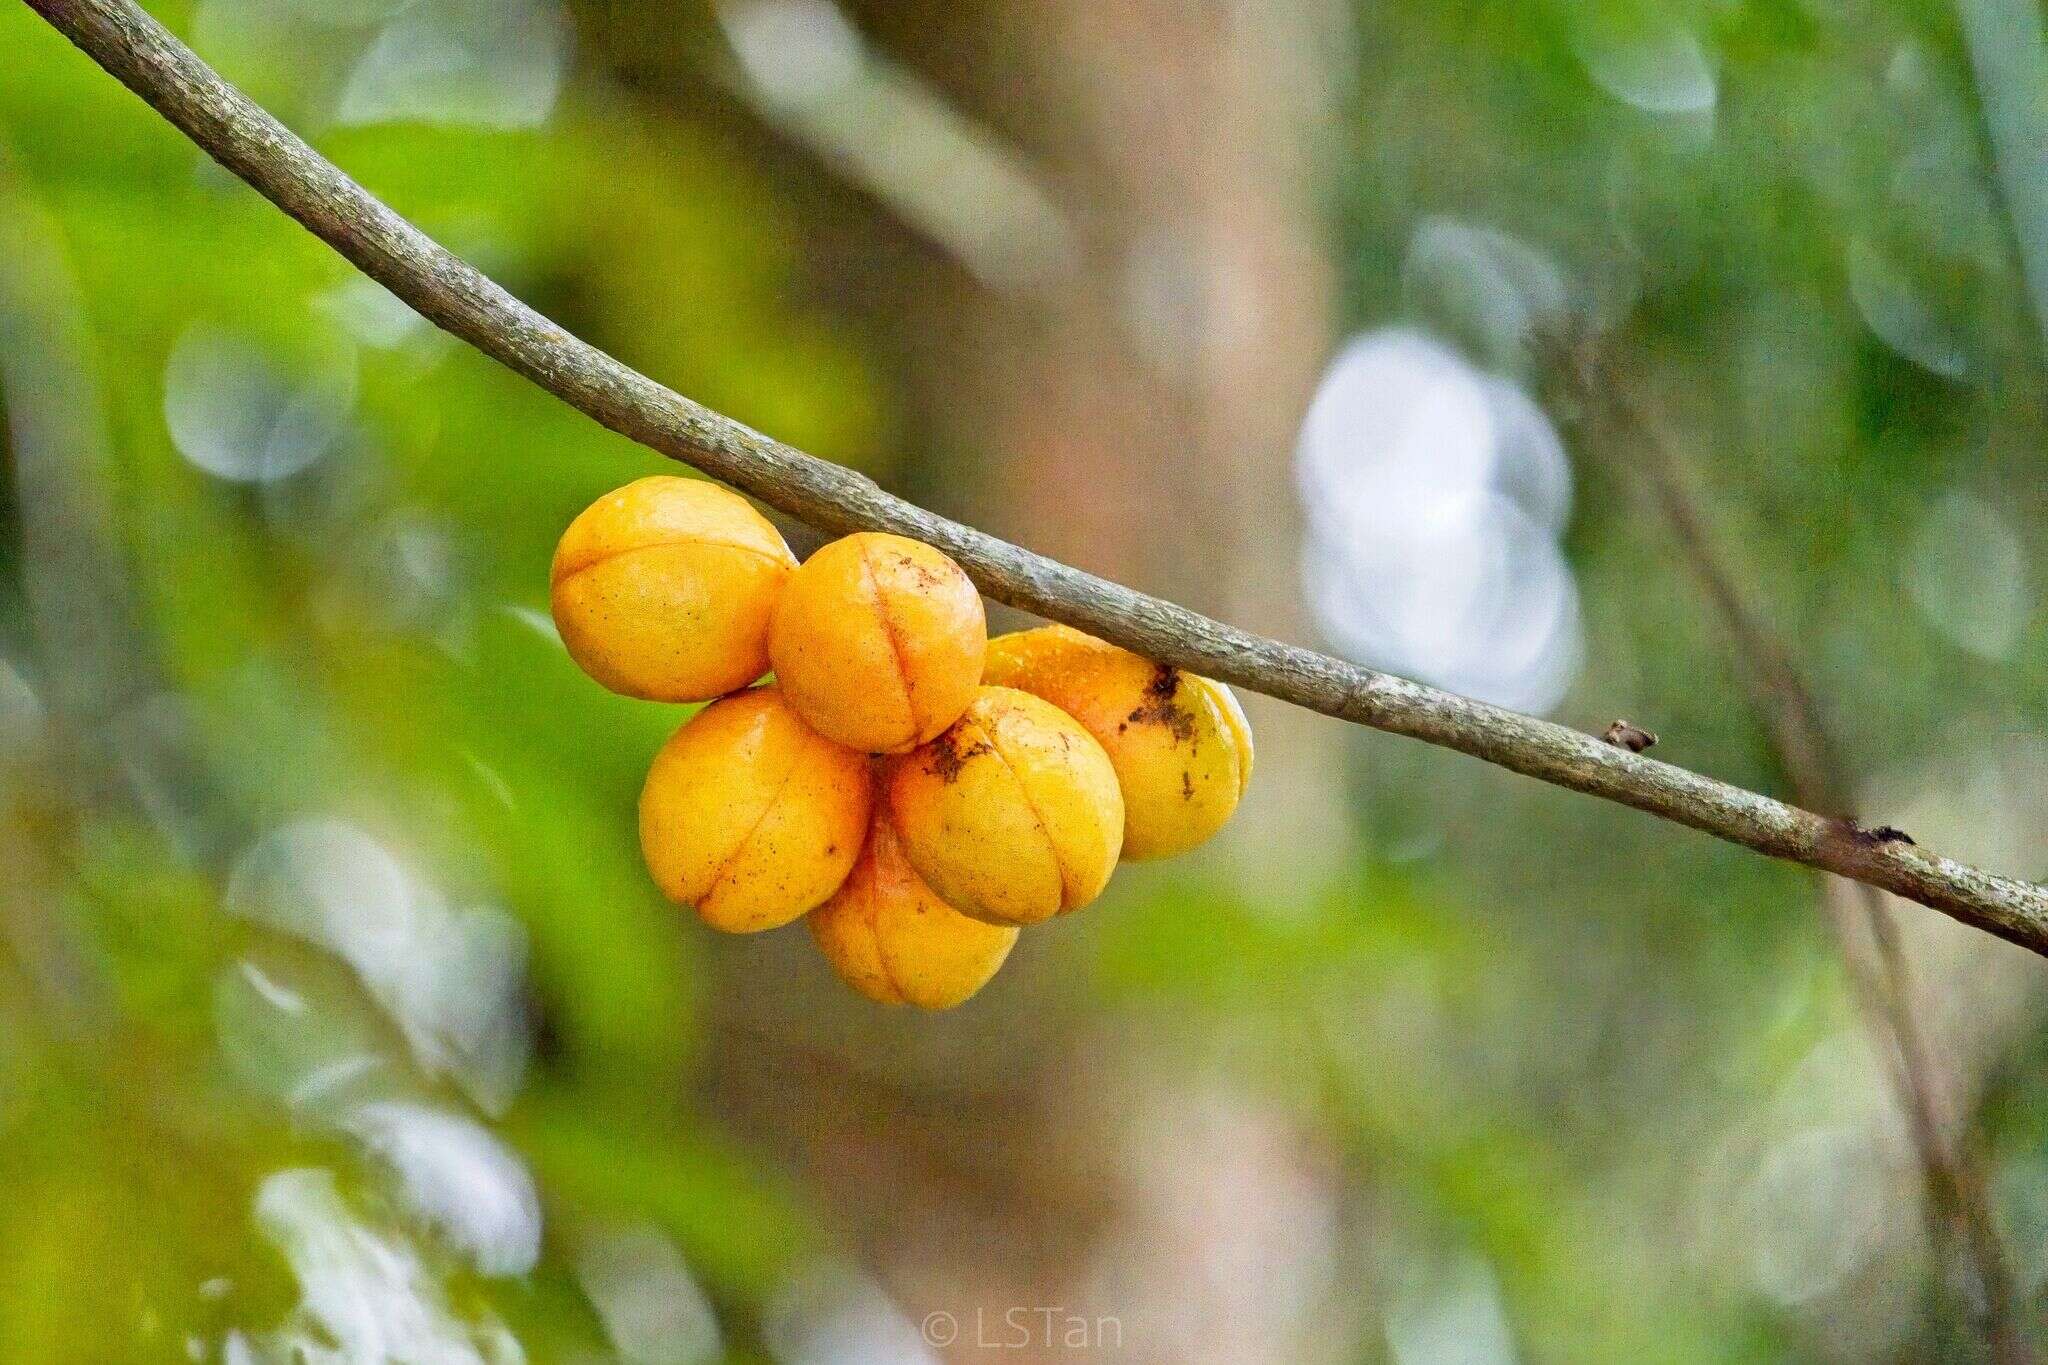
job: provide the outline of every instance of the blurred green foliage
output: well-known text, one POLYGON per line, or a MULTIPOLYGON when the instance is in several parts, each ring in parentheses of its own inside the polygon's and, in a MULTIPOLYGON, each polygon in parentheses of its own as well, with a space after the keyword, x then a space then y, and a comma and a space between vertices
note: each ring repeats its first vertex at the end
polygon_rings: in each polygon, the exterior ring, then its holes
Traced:
MULTIPOLYGON (((605 695, 575 672, 546 627, 546 560, 558 529, 593 495, 664 464, 407 317, 16 6, 0 9, 0 313, 17 348, 48 338, 47 388, 0 387, 17 432, 36 403, 96 413, 106 449, 13 464, 0 642, 52 713, 40 738, 7 761, 0 948, 0 1356, 10 1361, 224 1358, 231 1332, 278 1354, 303 1285, 254 1211, 280 1169, 327 1168, 364 1229, 422 1231, 356 1133, 305 1097, 324 1064, 370 1058, 369 1094, 470 1116, 531 1168, 546 1232, 531 1274, 486 1277, 431 1234, 414 1238, 454 1318, 506 1326, 532 1361, 598 1358, 609 1338, 590 1300, 586 1253, 618 1228, 657 1227, 701 1280, 735 1359, 764 1353, 769 1302, 803 1262, 843 1241, 840 1213, 702 1102, 711 948, 645 882, 629 812, 646 759, 681 713, 605 695), (237 859, 268 831, 304 818, 338 818, 390 848, 460 927, 501 909, 520 927, 532 1061, 502 1107, 421 1056, 359 962, 232 902, 237 859), (167 367, 220 338, 261 357, 285 389, 349 393, 328 454, 282 480, 233 483, 197 469, 166 426, 167 367), (42 509, 100 507, 49 532, 118 572, 41 571, 32 554, 42 509), (118 626, 110 654, 64 656, 47 642, 50 616, 118 626)), ((1348 324, 1424 323, 1501 373, 1537 379, 1526 334, 1413 267, 1416 226, 1434 217, 1504 228, 1562 264, 1574 306, 1667 402, 1721 530, 1777 627, 1801 646, 1863 784, 1968 841, 1988 804, 2022 834, 1954 849, 2041 875, 2040 789, 1999 787, 2005 758, 2048 737, 2043 351, 1955 20, 1934 4, 1364 5, 1330 184, 1348 324), (2019 621, 1995 650, 1964 621, 1982 586, 1923 542, 1980 533, 1984 507, 2018 548, 2019 621), (1639 107, 1704 77, 1704 111, 1639 107)), ((1279 905, 1217 862, 1139 874, 1049 950, 1050 1001, 1185 1069, 1208 1064, 1297 1119, 1337 1166, 1371 1302, 1398 1301, 1438 1265, 1484 1260, 1526 1359, 1638 1361, 1855 1359, 1756 1272, 1735 1194, 1732 1230, 1690 1227, 1702 1172, 1752 1173, 1797 1128, 1817 1053, 1859 1035, 1803 874, 1381 737, 1354 737, 1358 864, 1299 904, 1279 905)), ((795 193, 702 122, 656 112, 580 66, 538 127, 329 122, 333 78, 373 31, 239 0, 207 52, 384 199, 570 328, 679 390, 802 447, 883 473, 900 422, 877 342, 821 302, 795 193)), ((1714 621, 1610 462, 1583 458, 1568 549, 1586 607, 1586 665, 1564 710, 1574 723, 1652 716, 1674 759, 1762 789, 1783 787, 1714 621)), ((2040 1027, 2031 1006, 1988 1064, 1981 1135, 2009 1230, 2048 1236, 2040 1027)), ((1877 1335, 1887 1358, 1936 1359, 1968 1349, 1952 1295, 1918 1249, 1887 1244, 1826 1294, 1880 1300, 1909 1326, 1877 1335)), ((1374 1318, 1345 1349, 1394 1355, 1374 1318)), ((2024 1290, 2039 1290, 2040 1248, 2020 1247, 2024 1290)), ((153 7, 191 33, 192 5, 153 7)), ((1013 1038, 993 1067, 1027 1067, 1013 1038)))
MULTIPOLYGON (((629 811, 646 758, 680 713, 607 696, 577 675, 546 629, 546 564, 557 529, 590 497, 664 465, 471 353, 414 331, 392 346, 359 345, 338 315, 390 304, 16 6, 0 16, 5 216, 45 212, 76 291, 111 439, 101 470, 140 612, 126 702, 177 696, 179 737, 205 782, 166 792, 183 824, 86 813, 54 840, 65 862, 24 896, 63 895, 65 942, 95 1002, 78 1027, 39 1041, 12 1000, 0 1144, 6 1250, 0 1253, 0 1342, 8 1359, 129 1359, 182 1353, 185 1334, 273 1320, 289 1301, 278 1263, 241 1214, 265 1169, 332 1158, 333 1139, 307 1133, 220 1069, 214 983, 252 952, 301 988, 360 996, 348 975, 221 914, 225 857, 246 834, 289 815, 336 811, 374 822, 405 812, 390 834, 458 896, 486 897, 512 910, 530 936, 530 985, 550 1043, 502 1126, 541 1178, 557 1252, 525 1290, 490 1294, 535 1359, 560 1359, 603 1342, 568 1276, 579 1226, 652 1220, 672 1233, 717 1296, 754 1303, 815 1239, 814 1220, 772 1173, 695 1119, 682 1098, 701 983, 694 942, 639 869, 629 811), (284 487, 224 484, 182 458, 165 427, 165 363, 194 326, 214 327, 305 373, 351 367, 359 401, 340 457, 284 487), (231 1318, 195 1298, 198 1285, 225 1276, 238 1287, 231 1318)), ((797 228, 751 170, 683 126, 652 127, 624 106, 569 101, 543 129, 504 131, 389 125, 335 133, 322 143, 377 194, 472 253, 540 307, 681 389, 844 460, 870 461, 881 446, 883 397, 844 329, 803 303, 797 228)), ((247 52, 273 68, 230 72, 286 98, 299 52, 247 52)), ((75 717, 118 765, 125 714, 75 717)), ((365 1016, 371 1047, 403 1067, 403 1040, 365 1016)), ((7 634, 22 642, 28 628, 17 596, 7 634)), ((17 499, 64 496, 16 482, 17 499)), ((187 6, 164 6, 159 17, 183 27, 187 6)))

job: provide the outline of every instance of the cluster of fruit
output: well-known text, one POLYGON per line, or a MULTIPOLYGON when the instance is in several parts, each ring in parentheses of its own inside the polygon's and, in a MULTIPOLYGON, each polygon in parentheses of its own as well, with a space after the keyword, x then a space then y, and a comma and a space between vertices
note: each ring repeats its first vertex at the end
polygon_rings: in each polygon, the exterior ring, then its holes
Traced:
POLYGON ((775 528, 742 498, 712 483, 651 476, 609 493, 580 514, 561 537, 550 574, 553 615, 569 653, 597 682, 628 696, 674 702, 709 701, 654 757, 639 803, 642 852, 660 890, 718 930, 753 933, 807 916, 818 945, 845 981, 874 1000, 943 1009, 964 1001, 995 975, 1023 927, 1084 906, 1103 890, 1118 860, 1167 857, 1208 839, 1234 811, 1251 772, 1252 738, 1238 702, 1222 684, 1159 665, 1059 625, 988 639, 981 599, 960 567, 937 549, 899 536, 862 532, 826 545, 800 566, 775 528))

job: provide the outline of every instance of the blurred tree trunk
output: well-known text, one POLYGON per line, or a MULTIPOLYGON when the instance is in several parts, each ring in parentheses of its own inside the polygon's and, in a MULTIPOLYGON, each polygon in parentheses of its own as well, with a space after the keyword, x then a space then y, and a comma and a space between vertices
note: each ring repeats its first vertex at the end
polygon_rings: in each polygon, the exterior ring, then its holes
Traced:
MULTIPOLYGON (((1000 535, 1270 633, 1305 637, 1298 578, 1298 513, 1290 470, 1295 431, 1330 343, 1333 271, 1319 220, 1315 163, 1338 33, 1335 8, 1310 0, 1250 8, 1169 0, 1043 0, 1029 5, 864 5, 863 20, 901 59, 1020 149, 1069 218, 1078 246, 1069 269, 1029 289, 1002 293, 916 260, 882 288, 930 463, 916 473, 920 496, 1000 535)), ((1134 1116, 1180 1105, 1175 1082, 1132 1062, 1099 1066, 1104 1040, 1043 1039, 1062 1063, 998 1109, 980 1147, 1015 1159, 986 1172, 1011 1212, 1000 1225, 956 1214, 943 1256, 913 1245, 890 1248, 912 1311, 967 1302, 1072 1303, 1086 1313, 1159 1305, 1146 1323, 1123 1323, 1137 1359, 1291 1359, 1302 1324, 1285 1319, 1290 1296, 1218 1294, 1202 1260, 1264 1246, 1288 1213, 1264 1197, 1313 1180, 1264 1147, 1219 1170, 1203 1146, 1133 1143, 1134 1116), (1202 1192, 1222 1180, 1242 1192, 1221 1227, 1202 1192), (1091 1123, 1072 1121, 1077 1092, 1106 1091, 1091 1123), (1200 1225, 1202 1251, 1173 1232, 1200 1225), (1157 1190, 1185 1196, 1162 1209, 1157 1190)), ((1221 843, 1265 899, 1307 891, 1345 852, 1339 750, 1307 715, 1253 698, 1261 794, 1221 843)))
MULTIPOLYGON (((1298 583, 1299 514, 1290 470, 1295 432, 1331 342, 1334 277, 1318 204, 1317 162, 1337 71, 1348 61, 1342 6, 1319 0, 1245 6, 1154 0, 949 4, 856 0, 848 14, 875 47, 994 139, 1064 217, 1073 242, 1060 267, 1004 288, 889 211, 879 188, 823 183, 842 172, 788 142, 764 137, 760 154, 791 159, 789 181, 816 187, 818 285, 893 352, 903 385, 906 464, 884 476, 924 503, 1043 552, 1280 637, 1308 638, 1298 583)), ((791 1022, 757 986, 724 999, 726 1038, 711 1085, 716 1106, 791 1156, 858 1220, 872 1266, 908 1311, 1069 1302, 1088 1313, 1153 1303, 1147 1324, 1125 1323, 1133 1359, 1294 1359, 1301 1293, 1214 1293, 1197 1261, 1216 1255, 1312 1282, 1283 1230, 1322 1183, 1283 1139, 1224 1161, 1197 1136, 1184 1146, 1133 1142, 1137 1116, 1180 1108, 1182 1082, 1140 1062, 1144 1040, 1075 1037, 1062 1018, 1060 982, 1034 968, 1045 943, 1028 935, 1000 989, 936 1033, 923 1018, 879 1017, 856 1001, 839 1018, 791 1022), (1239 1193, 1218 1206, 1218 1181, 1239 1193), (1199 1223, 1199 1244, 1174 1232, 1199 1223), (1020 1075, 1018 1055, 1043 1063, 1020 1075)), ((1340 749, 1308 714, 1248 697, 1258 740, 1258 792, 1218 845, 1264 905, 1309 892, 1347 855, 1340 749)), ((748 945, 738 970, 818 971, 806 942, 748 945)), ((683 91, 689 81, 644 80, 650 49, 631 43, 611 50, 650 87, 683 91)), ((1288 1121, 1245 1100, 1235 1123, 1260 1132, 1288 1121)), ((1036 1349, 995 1352, 1003 1360, 1036 1359, 1036 1349)))

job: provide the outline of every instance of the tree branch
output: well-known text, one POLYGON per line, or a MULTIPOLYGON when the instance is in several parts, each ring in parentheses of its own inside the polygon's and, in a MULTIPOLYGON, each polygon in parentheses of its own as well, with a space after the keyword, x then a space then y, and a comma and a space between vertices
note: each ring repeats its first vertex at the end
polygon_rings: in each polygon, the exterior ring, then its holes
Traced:
POLYGON ((1607 744, 1585 733, 1249 633, 1038 555, 895 498, 862 475, 803 453, 684 398, 556 326, 396 214, 224 80, 131 0, 25 0, 29 6, 232 172, 427 318, 616 432, 715 477, 829 533, 882 529, 922 540, 951 554, 991 598, 1082 629, 1164 664, 1182 667, 1331 716, 1448 748, 1524 775, 1644 811, 1765 854, 1836 873, 1932 907, 1980 929, 2048 955, 2048 888, 1964 865, 1912 845, 1607 744))

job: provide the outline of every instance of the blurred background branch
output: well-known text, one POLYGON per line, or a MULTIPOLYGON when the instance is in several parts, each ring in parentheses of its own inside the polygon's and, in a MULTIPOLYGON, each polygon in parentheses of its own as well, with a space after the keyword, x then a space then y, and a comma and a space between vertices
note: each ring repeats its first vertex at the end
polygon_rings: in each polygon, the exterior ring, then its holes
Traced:
MULTIPOLYGON (((1738 661, 1737 674, 1751 706, 1771 737, 1794 800, 1810 809, 1855 817, 1854 780, 1829 733, 1820 701, 1809 687, 1788 643, 1769 628, 1719 549, 1673 436, 1651 410, 1640 386, 1607 352, 1603 339, 1560 342, 1555 354, 1566 377, 1568 406, 1585 414, 1588 450, 1637 487, 1671 537, 1727 633, 1738 661)), ((2002 1363, 2034 1358, 2019 1326, 2006 1250, 1990 1213, 1967 1122, 1956 1116, 1948 1070, 1931 1050, 1915 1003, 1912 977, 1890 904, 1874 887, 1830 878, 1817 901, 1844 961, 1871 1044, 1884 1059, 1921 1168, 1930 1242, 1937 1255, 1965 1258, 1954 1283, 1967 1314, 1976 1322, 1992 1358, 2002 1363)))

